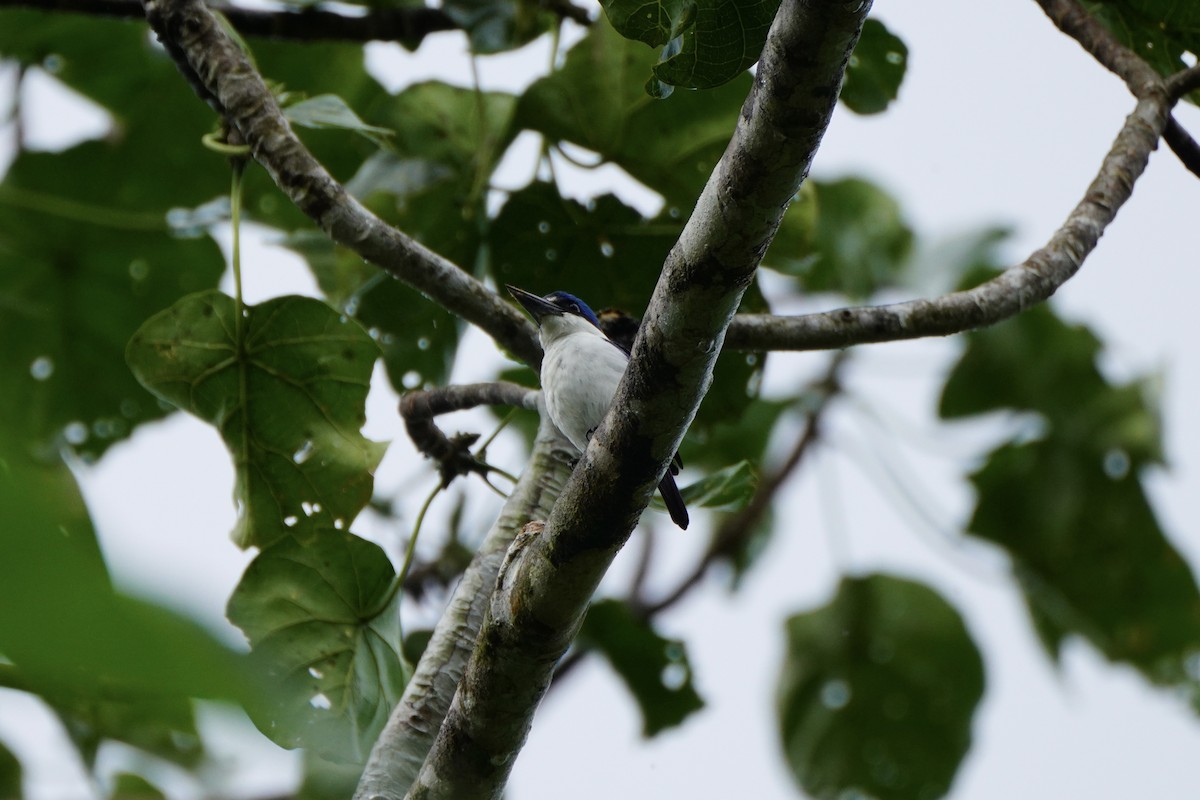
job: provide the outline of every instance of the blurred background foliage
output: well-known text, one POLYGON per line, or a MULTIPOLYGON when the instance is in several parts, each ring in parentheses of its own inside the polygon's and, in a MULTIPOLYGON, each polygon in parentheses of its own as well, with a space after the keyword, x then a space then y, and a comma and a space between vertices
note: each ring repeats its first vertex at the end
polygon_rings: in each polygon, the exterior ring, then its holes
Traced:
MULTIPOLYGON (((283 297, 249 308, 215 290, 226 264, 209 231, 229 218, 228 167, 197 144, 216 124, 139 22, 0 8, 0 56, 21 75, 40 70, 111 114, 109 134, 51 153, 19 147, 0 185, 0 670, 0 685, 38 695, 56 711, 87 765, 108 739, 196 770, 207 758, 192 715, 194 697, 241 704, 279 745, 308 748, 305 798, 344 795, 429 633, 413 630, 402 643, 395 604, 421 601, 422 585, 452 583, 471 553, 456 530, 446 531, 440 558, 403 577, 381 549, 351 532, 384 447, 360 436, 372 363, 381 357, 395 391, 442 385, 459 357, 464 323, 323 237, 252 165, 245 174, 245 212, 308 262, 324 300, 283 297), (94 462, 139 426, 182 408, 219 428, 237 468, 238 544, 261 549, 229 602, 229 617, 247 635, 248 658, 181 615, 114 590, 71 465, 94 462)), ((391 94, 366 70, 361 44, 248 40, 251 51, 309 148, 373 212, 481 279, 535 288, 569 287, 597 307, 638 314, 734 126, 776 5, 768 0, 610 1, 554 67, 518 96, 425 81, 391 94), (663 201, 649 217, 612 194, 576 201, 550 170, 550 155, 616 167, 663 201), (526 185, 498 192, 491 178, 520 133, 542 136, 542 159, 526 185)), ((1073 635, 1158 684, 1199 699, 1200 599, 1192 571, 1166 537, 1143 485, 1143 472, 1164 460, 1155 376, 1119 384, 1099 369, 1105 343, 1044 305, 988 330, 966 334, 937 409, 946 421, 1004 415, 1019 422, 967 475, 976 503, 962 529, 1007 552, 1036 630, 1051 656, 1073 635)), ((932 589, 891 575, 847 576, 827 606, 799 611, 790 621, 778 698, 782 750, 799 786, 813 797, 935 798, 945 794, 970 744, 970 724, 986 684, 983 660, 956 610, 932 589)), ((762 312, 801 295, 828 297, 829 304, 879 302, 921 281, 969 285, 994 272, 1003 231, 980 230, 914 269, 914 252, 928 253, 895 198, 865 177, 806 181, 762 263, 772 279, 750 288, 742 310, 762 312)), ((769 468, 769 446, 839 392, 761 395, 765 354, 726 353, 681 455, 710 476, 685 491, 719 523, 746 509, 769 468)), ((653 610, 631 598, 596 601, 575 650, 602 655, 637 700, 648 737, 682 723, 703 705, 685 643, 656 632, 653 610)), ((1200 6, 1163 0, 1112 0, 1087 7, 1165 74, 1199 50, 1200 6)), ((568 7, 526 0, 448 0, 440 7, 479 55, 508 51, 560 29, 568 7)), ((840 100, 854 114, 884 113, 902 85, 909 51, 879 20, 870 19, 849 65, 840 100)), ((733 564, 741 581, 768 540, 790 526, 766 514, 744 536, 713 542, 708 559, 733 564)), ((0 797, 19 795, 21 764, 0 744, 0 797)), ((154 796, 144 778, 128 773, 111 782, 113 795, 154 796)), ((364 0, 368 12, 412 8, 413 3, 364 0)), ((506 376, 532 383, 533 373, 508 366, 506 376)))

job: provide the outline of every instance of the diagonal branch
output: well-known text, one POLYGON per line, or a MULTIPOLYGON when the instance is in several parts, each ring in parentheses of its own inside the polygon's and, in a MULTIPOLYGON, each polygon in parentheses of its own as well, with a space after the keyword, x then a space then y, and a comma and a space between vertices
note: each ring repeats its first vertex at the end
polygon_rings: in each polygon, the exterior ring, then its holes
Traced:
POLYGON ((473 645, 493 586, 515 534, 528 519, 547 516, 574 459, 574 451, 549 420, 548 415, 542 414, 538 434, 527 466, 496 521, 463 574, 404 693, 373 748, 354 798, 402 797, 415 778, 443 721, 473 645))
POLYGON ((143 0, 148 21, 194 89, 232 125, 280 189, 332 239, 426 295, 456 315, 485 329, 501 346, 532 366, 540 363, 541 354, 533 327, 518 311, 465 271, 379 219, 348 193, 297 139, 264 81, 201 0, 143 0))
MULTIPOLYGON (((442 10, 423 6, 370 9, 367 13, 353 16, 317 8, 266 10, 241 7, 223 2, 208 2, 210 8, 221 13, 242 35, 311 41, 330 40, 364 42, 376 40, 399 42, 412 49, 431 33, 458 29, 459 25, 442 10)), ((48 12, 73 13, 129 19, 142 19, 145 15, 140 0, 0 0, 0 7, 26 7, 48 12)))
POLYGON ((766 315, 739 315, 730 330, 726 345, 736 350, 815 350, 845 347, 858 344, 949 335, 1001 322, 1046 299, 1075 274, 1132 192, 1167 124, 1171 101, 1161 87, 1142 98, 1126 121, 1083 198, 1045 246, 995 278, 969 290, 950 293, 931 300, 921 299, 891 305, 848 308, 793 317, 766 315))
POLYGON ((560 495, 541 535, 525 546, 502 571, 475 650, 439 736, 408 798, 491 798, 500 794, 557 662, 573 638, 593 590, 638 519, 707 388, 726 328, 786 207, 807 171, 833 110, 844 69, 871 3, 858 0, 784 0, 773 24, 736 132, 668 261, 644 321, 614 406, 560 495))

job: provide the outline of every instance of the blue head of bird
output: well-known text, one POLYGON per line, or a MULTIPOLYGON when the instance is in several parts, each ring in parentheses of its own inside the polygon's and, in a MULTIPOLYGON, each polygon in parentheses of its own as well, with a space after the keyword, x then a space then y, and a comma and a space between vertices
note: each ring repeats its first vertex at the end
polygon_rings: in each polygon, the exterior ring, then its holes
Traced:
POLYGON ((603 336, 597 316, 586 303, 574 295, 561 291, 556 291, 544 296, 539 296, 511 285, 505 285, 508 291, 534 319, 538 326, 544 346, 573 333, 581 332, 603 336))

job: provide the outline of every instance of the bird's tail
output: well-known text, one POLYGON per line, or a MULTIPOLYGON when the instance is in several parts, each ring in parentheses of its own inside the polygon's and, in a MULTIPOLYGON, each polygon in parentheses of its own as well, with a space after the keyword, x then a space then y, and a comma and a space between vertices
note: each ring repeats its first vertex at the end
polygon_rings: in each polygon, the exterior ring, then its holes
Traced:
POLYGON ((689 522, 689 516, 683 499, 672 474, 669 470, 664 476, 658 487, 672 521, 682 529, 687 529, 689 522))

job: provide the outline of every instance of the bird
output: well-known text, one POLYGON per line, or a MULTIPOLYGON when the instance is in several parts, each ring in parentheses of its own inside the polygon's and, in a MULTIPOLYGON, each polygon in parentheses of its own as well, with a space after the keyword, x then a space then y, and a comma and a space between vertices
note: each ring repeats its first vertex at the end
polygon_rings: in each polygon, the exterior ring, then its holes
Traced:
MULTIPOLYGON (((600 321, 590 307, 576 296, 563 291, 556 291, 542 297, 506 283, 507 290, 532 317, 537 325, 544 353, 541 369, 541 382, 547 410, 552 421, 581 454, 586 448, 588 441, 607 413, 630 358, 630 351, 610 338, 602 331, 600 321)), ((689 526, 689 516, 675 479, 681 465, 677 453, 671 466, 657 486, 673 522, 684 530, 689 526)))

